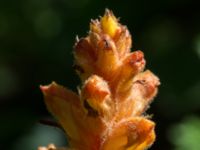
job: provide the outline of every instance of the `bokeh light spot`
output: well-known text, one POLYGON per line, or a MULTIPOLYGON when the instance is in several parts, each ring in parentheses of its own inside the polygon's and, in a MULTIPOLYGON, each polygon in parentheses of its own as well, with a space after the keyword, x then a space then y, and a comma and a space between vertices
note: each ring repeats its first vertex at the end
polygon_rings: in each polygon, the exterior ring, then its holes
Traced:
POLYGON ((18 140, 16 142, 13 149, 16 150, 23 150, 21 149, 28 150, 32 150, 30 149, 36 150, 38 146, 45 146, 49 144, 50 143, 54 143, 54 144, 59 146, 63 146, 67 143, 64 142, 64 136, 60 131, 59 133, 59 129, 38 124, 34 126, 30 133, 28 133, 18 140))
POLYGON ((200 144, 199 142, 200 138, 200 118, 193 116, 189 116, 191 117, 186 117, 182 122, 182 123, 177 124, 170 128, 169 133, 169 139, 175 146, 175 150, 199 150, 200 144))

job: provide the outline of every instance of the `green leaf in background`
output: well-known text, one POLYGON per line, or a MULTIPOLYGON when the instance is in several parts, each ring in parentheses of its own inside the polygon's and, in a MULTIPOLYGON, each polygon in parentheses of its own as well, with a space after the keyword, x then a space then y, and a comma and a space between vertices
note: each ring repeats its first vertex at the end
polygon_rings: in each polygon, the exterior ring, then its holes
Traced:
POLYGON ((50 143, 54 143, 56 145, 61 146, 66 145, 65 138, 63 132, 59 131, 60 129, 43 125, 38 124, 34 126, 33 126, 32 130, 28 133, 24 135, 19 139, 16 141, 14 145, 12 150, 35 150, 39 147, 37 146, 46 146, 50 144, 50 143))
POLYGON ((170 128, 169 133, 169 139, 175 146, 175 150, 199 150, 200 148, 200 118, 195 116, 189 116, 191 117, 186 117, 182 122, 175 125, 170 128))

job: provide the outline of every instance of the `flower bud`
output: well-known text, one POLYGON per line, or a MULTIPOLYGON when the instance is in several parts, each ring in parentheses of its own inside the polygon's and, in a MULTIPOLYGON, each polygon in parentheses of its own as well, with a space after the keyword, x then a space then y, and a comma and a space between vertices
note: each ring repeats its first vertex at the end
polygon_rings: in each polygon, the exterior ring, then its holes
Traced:
POLYGON ((105 15, 100 19, 102 20, 100 20, 103 32, 103 33, 107 34, 112 38, 114 37, 119 29, 119 25, 117 20, 113 14, 112 12, 107 9, 106 10, 105 15))

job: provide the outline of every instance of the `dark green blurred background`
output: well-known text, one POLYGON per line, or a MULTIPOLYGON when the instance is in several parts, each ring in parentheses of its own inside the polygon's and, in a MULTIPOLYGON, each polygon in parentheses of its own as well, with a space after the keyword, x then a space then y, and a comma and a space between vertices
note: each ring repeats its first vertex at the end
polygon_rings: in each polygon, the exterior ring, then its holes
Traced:
POLYGON ((42 118, 50 117, 43 102, 43 98, 39 88, 39 84, 48 84, 53 80, 74 90, 76 90, 79 80, 72 68, 73 60, 72 49, 76 35, 83 36, 87 35, 90 18, 94 19, 103 14, 105 8, 112 9, 116 16, 120 17, 121 23, 127 25, 133 37, 133 50, 140 49, 144 51, 147 62, 147 68, 151 70, 160 77, 162 83, 158 95, 148 111, 149 114, 154 114, 153 119, 157 124, 156 129, 157 135, 157 139, 151 150, 200 150, 200 39, 200 12, 199 5, 195 4, 195 0, 156 0, 152 1, 142 0, 80 0, 1 0, 0 3, 0 150, 36 150, 38 145, 45 145, 52 142, 60 146, 66 144, 63 133, 58 129, 38 124, 38 120, 42 118))

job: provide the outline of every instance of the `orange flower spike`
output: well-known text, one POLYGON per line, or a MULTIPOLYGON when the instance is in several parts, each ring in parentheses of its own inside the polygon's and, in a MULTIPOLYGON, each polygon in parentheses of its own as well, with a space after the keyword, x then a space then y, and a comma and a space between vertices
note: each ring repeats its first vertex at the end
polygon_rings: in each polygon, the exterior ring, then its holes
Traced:
POLYGON ((144 150, 150 147, 156 138, 154 130, 156 124, 143 115, 157 93, 157 88, 160 83, 158 78, 149 70, 143 72, 146 63, 143 52, 141 51, 130 52, 131 44, 132 43, 131 36, 127 28, 120 24, 112 12, 106 9, 105 15, 99 20, 92 20, 90 24, 90 30, 88 36, 77 40, 74 47, 75 68, 82 81, 82 86, 77 94, 54 83, 47 86, 41 86, 41 89, 44 95, 46 104, 48 109, 55 117, 66 133, 70 144, 70 148, 76 150, 144 150))

